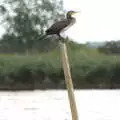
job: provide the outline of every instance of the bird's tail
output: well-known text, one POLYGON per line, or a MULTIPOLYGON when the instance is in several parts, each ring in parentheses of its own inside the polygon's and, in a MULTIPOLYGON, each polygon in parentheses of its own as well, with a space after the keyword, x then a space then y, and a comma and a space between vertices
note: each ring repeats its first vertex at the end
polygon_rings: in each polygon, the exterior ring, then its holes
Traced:
POLYGON ((46 34, 41 36, 36 40, 45 40, 47 36, 46 34))

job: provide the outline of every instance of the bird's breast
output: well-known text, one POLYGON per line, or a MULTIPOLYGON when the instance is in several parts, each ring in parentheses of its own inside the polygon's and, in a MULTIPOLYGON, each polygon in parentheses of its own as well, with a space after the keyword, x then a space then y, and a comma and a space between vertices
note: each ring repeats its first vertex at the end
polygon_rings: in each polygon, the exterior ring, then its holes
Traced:
POLYGON ((63 32, 67 30, 73 25, 74 25, 76 21, 73 17, 72 19, 68 20, 68 24, 69 23, 65 28, 60 31, 63 32))

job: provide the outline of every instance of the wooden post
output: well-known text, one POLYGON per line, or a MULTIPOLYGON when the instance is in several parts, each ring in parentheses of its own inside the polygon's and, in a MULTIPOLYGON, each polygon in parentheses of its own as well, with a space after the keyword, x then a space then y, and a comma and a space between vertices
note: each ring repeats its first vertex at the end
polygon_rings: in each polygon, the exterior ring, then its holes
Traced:
POLYGON ((76 104, 75 99, 73 86, 71 74, 69 63, 67 52, 67 50, 65 42, 61 42, 60 40, 60 48, 62 60, 63 69, 64 71, 65 81, 68 92, 68 96, 71 110, 72 118, 72 120, 78 120, 78 116, 76 104))

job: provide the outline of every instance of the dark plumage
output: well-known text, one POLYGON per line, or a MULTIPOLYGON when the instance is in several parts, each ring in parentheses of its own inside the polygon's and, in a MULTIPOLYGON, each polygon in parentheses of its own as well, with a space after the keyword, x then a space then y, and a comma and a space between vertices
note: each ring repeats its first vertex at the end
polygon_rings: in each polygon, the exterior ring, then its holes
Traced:
POLYGON ((60 33, 64 31, 74 24, 76 20, 75 19, 75 18, 71 16, 77 12, 73 11, 69 11, 66 16, 67 18, 61 21, 54 23, 51 27, 46 30, 46 34, 48 35, 57 34, 60 38, 60 33))

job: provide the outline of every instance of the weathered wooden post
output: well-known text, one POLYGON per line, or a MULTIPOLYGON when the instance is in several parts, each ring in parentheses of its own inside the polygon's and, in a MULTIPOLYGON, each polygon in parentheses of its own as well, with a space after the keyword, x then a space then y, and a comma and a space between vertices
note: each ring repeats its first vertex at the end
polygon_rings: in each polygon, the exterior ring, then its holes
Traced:
POLYGON ((72 118, 72 120, 78 120, 78 114, 75 100, 74 91, 72 80, 70 68, 69 63, 67 52, 67 50, 66 43, 61 41, 59 42, 60 44, 60 48, 61 54, 62 62, 64 73, 66 86, 68 91, 68 96, 71 110, 72 118))

